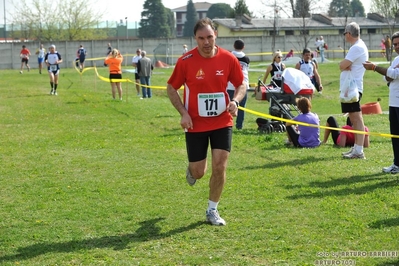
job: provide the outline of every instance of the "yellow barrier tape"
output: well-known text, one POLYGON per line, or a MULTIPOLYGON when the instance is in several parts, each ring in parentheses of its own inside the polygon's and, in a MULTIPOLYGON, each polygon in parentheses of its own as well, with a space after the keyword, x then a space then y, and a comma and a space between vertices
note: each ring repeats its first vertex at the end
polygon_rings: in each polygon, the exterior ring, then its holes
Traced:
POLYGON ((392 138, 399 138, 399 135, 394 135, 386 133, 379 133, 369 132, 354 130, 339 128, 330 127, 312 124, 305 123, 301 122, 274 116, 267 114, 262 113, 255 111, 239 106, 238 109, 252 114, 266 118, 277 120, 284 122, 287 122, 291 124, 296 124, 311 127, 324 129, 328 129, 332 130, 341 131, 357 134, 369 135, 385 137, 392 138))
MULTIPOLYGON (((385 137, 390 138, 399 138, 399 135, 394 135, 386 133, 380 133, 368 132, 338 128, 324 126, 305 123, 301 122, 274 116, 255 111, 239 106, 238 109, 261 117, 277 120, 284 122, 288 122, 288 123, 301 125, 311 127, 341 131, 357 134, 369 135, 385 137)), ((81 73, 75 65, 75 69, 81 74, 88 70, 94 69, 97 76, 102 80, 106 82, 128 82, 148 88, 159 89, 166 89, 166 86, 149 86, 134 82, 129 79, 113 79, 111 80, 100 75, 98 72, 96 67, 91 67, 85 68, 81 73)))

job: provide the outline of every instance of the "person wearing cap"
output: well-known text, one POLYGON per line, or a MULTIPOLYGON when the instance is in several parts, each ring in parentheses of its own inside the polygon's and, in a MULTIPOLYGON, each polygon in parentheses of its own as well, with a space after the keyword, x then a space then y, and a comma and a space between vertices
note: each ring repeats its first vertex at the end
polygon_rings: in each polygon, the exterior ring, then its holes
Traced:
POLYGON ((50 81, 51 89, 50 94, 53 95, 58 95, 57 91, 59 76, 60 69, 59 64, 62 63, 62 59, 60 54, 56 51, 56 46, 52 44, 49 48, 49 53, 47 53, 44 60, 46 65, 47 65, 50 81))
POLYGON ((136 55, 134 56, 132 60, 132 64, 135 69, 134 70, 135 76, 135 80, 136 86, 137 96, 140 96, 140 77, 138 73, 137 68, 138 61, 142 58, 141 53, 141 49, 137 49, 136 51, 136 55))
MULTIPOLYGON (((349 103, 341 103, 341 107, 342 113, 348 113, 349 118, 353 126, 353 129, 357 131, 365 131, 364 123, 360 103, 363 93, 363 78, 365 71, 363 64, 364 62, 368 61, 368 49, 366 45, 360 37, 360 26, 355 22, 351 22, 346 26, 343 34, 347 43, 350 43, 351 45, 344 59, 340 62, 339 67, 341 72, 340 79, 341 84, 347 80, 348 75, 352 75, 352 78, 356 83, 359 94, 359 99, 357 102, 349 103)), ((355 142, 353 147, 347 152, 342 153, 343 158, 350 159, 366 159, 363 151, 365 134, 355 134, 355 142)))
MULTIPOLYGON (((233 46, 234 50, 232 51, 233 55, 237 58, 241 66, 242 72, 244 76, 244 80, 246 85, 246 91, 250 90, 249 89, 249 77, 248 73, 250 64, 250 60, 248 56, 247 57, 243 51, 245 46, 243 40, 239 39, 235 41, 233 46)), ((241 129, 243 128, 243 125, 245 113, 243 110, 238 110, 238 114, 236 120, 236 128, 240 130, 241 129)), ((234 85, 230 82, 228 82, 227 91, 231 100, 233 99, 235 91, 235 89, 234 85)), ((242 100, 239 102, 239 106, 244 107, 245 109, 246 105, 247 97, 247 93, 246 93, 242 100)))

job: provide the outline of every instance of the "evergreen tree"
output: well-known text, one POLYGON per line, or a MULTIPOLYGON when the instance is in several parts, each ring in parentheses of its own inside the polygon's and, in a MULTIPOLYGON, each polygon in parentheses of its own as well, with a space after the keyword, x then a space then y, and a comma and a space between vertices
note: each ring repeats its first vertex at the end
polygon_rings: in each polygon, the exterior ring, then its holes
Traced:
POLYGON ((172 10, 168 8, 166 8, 167 18, 167 25, 169 25, 171 36, 174 37, 176 36, 175 21, 175 19, 174 14, 172 10))
POLYGON ((192 0, 189 0, 187 3, 186 22, 185 20, 183 31, 183 37, 192 37, 193 35, 193 29, 198 19, 197 11, 196 10, 194 4, 192 0))
POLYGON ((161 0, 146 0, 143 6, 143 10, 141 13, 142 18, 140 22, 139 35, 142 38, 154 38, 171 37, 170 28, 168 24, 168 18, 167 11, 163 4, 161 0))
POLYGON ((351 8, 352 12, 352 16, 355 17, 365 17, 365 9, 361 1, 359 0, 352 0, 350 3, 351 8))
POLYGON ((251 17, 253 16, 252 12, 250 12, 247 5, 246 4, 245 0, 237 0, 235 4, 234 11, 232 17, 241 16, 245 14, 250 16, 251 17))
POLYGON ((295 11, 294 13, 295 17, 299 18, 303 18, 310 17, 310 1, 308 0, 297 0, 295 4, 295 11))
POLYGON ((352 11, 351 6, 348 1, 349 0, 332 0, 332 1, 329 8, 328 15, 331 17, 345 17, 352 16, 352 11))
POLYGON ((216 18, 229 18, 234 13, 234 9, 229 5, 224 3, 219 3, 211 5, 207 12, 207 17, 211 19, 216 18))

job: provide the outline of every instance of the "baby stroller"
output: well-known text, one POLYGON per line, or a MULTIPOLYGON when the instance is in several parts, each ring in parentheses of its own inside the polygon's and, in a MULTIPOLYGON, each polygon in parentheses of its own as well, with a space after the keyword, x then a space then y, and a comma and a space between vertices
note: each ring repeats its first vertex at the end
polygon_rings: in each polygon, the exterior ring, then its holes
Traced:
MULTIPOLYGON (((306 97, 311 99, 314 92, 315 88, 308 76, 301 71, 294 68, 286 68, 282 74, 282 88, 278 87, 279 86, 265 85, 259 77, 258 81, 258 85, 255 90, 256 99, 261 100, 265 100, 269 102, 269 115, 286 119, 293 119, 299 112, 296 103, 297 98, 306 97)), ((258 118, 256 121, 259 131, 267 133, 276 132, 285 132, 286 130, 285 123, 281 121, 272 119, 269 121, 268 119, 258 118)))

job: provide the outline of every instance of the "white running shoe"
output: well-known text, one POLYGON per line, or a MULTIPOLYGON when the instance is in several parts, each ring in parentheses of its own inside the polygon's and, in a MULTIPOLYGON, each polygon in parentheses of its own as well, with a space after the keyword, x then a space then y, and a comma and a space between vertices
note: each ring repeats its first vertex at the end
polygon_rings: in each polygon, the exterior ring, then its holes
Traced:
POLYGON ((390 165, 392 166, 387 167, 383 167, 382 170, 383 172, 388 173, 395 174, 399 173, 399 167, 394 164, 390 165))
POLYGON ((342 158, 349 159, 366 159, 366 158, 363 152, 359 153, 358 153, 354 151, 353 152, 342 156, 344 157, 342 158))
POLYGON ((211 209, 206 211, 206 221, 212 224, 213 225, 219 226, 223 226, 227 224, 226 223, 224 219, 220 217, 220 216, 217 210, 215 209, 211 209))
POLYGON ((54 95, 54 90, 51 90, 50 93, 50 95, 54 95))
POLYGON ((346 152, 342 152, 342 154, 343 156, 351 154, 354 150, 354 146, 353 148, 352 146, 350 150, 346 152))
POLYGON ((191 186, 195 185, 195 184, 197 180, 194 178, 193 177, 190 172, 189 169, 190 168, 187 168, 186 173, 186 177, 187 183, 191 186))

